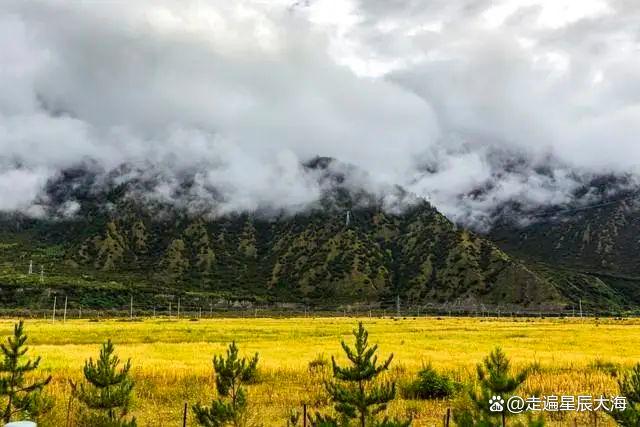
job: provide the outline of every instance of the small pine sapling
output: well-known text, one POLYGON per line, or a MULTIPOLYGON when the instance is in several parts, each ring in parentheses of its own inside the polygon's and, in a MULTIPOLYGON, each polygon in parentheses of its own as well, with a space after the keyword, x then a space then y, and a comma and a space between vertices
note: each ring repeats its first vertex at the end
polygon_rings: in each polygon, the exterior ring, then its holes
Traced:
POLYGON ((640 363, 634 366, 631 370, 618 380, 620 395, 626 398, 627 402, 627 408, 623 411, 618 411, 614 410, 608 413, 614 418, 618 425, 625 427, 636 427, 640 426, 640 363))
POLYGON ((28 382, 28 374, 38 370, 41 358, 29 359, 26 355, 28 349, 26 342, 28 338, 24 331, 24 321, 20 322, 14 325, 13 335, 7 339, 6 343, 0 344, 0 349, 3 358, 0 364, 0 399, 1 420, 5 423, 9 423, 15 415, 30 416, 35 417, 48 411, 52 408, 52 401, 42 394, 43 389, 51 380, 51 375, 44 379, 38 379, 28 382))
POLYGON ((213 363, 215 374, 215 381, 218 398, 212 402, 211 406, 204 406, 199 403, 192 407, 199 425, 206 427, 218 427, 227 425, 238 426, 244 425, 246 421, 247 395, 243 384, 253 382, 256 376, 258 360, 258 353, 249 359, 239 357, 239 349, 233 341, 227 350, 226 358, 222 356, 214 356, 213 363))
MULTIPOLYGON (((325 385, 328 393, 335 404, 335 409, 345 421, 352 420, 357 420, 357 424, 361 427, 368 425, 401 426, 409 426, 411 421, 394 421, 386 419, 376 422, 376 415, 385 410, 387 406, 396 396, 396 385, 393 381, 380 384, 376 381, 380 375, 388 369, 393 358, 393 353, 380 365, 377 360, 378 345, 369 346, 368 339, 368 334, 361 321, 353 332, 355 343, 354 349, 350 347, 343 341, 341 345, 350 363, 347 367, 338 366, 334 357, 332 357, 332 365, 334 381, 328 381, 325 385)), ((320 418, 316 425, 330 425, 334 420, 320 418)))
POLYGON ((83 420, 82 425, 98 427, 136 427, 136 418, 129 420, 125 418, 132 402, 134 383, 130 376, 131 360, 127 360, 123 367, 119 368, 120 360, 114 353, 115 347, 109 339, 101 348, 99 358, 95 361, 91 358, 85 362, 84 371, 85 383, 78 384, 72 383, 73 394, 88 408, 89 412, 83 414, 83 420))
MULTIPOLYGON (((479 390, 471 390, 469 394, 473 408, 454 413, 454 420, 458 426, 463 427, 471 426, 490 427, 506 426, 506 418, 509 413, 504 403, 511 397, 527 378, 529 372, 523 371, 513 374, 508 357, 498 346, 484 359, 482 364, 477 364, 477 377, 479 385, 479 390), (496 407, 495 403, 498 398, 500 405, 496 407)), ((544 425, 542 418, 527 420, 530 427, 544 425)))

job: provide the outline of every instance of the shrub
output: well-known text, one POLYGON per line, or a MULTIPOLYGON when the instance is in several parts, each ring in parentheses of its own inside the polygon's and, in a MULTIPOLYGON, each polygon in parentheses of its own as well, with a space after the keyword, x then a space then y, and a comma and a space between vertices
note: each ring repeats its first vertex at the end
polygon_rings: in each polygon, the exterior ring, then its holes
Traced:
POLYGON ((313 372, 320 371, 330 366, 330 362, 323 353, 318 353, 316 357, 309 362, 308 365, 309 370, 313 372))
POLYGON ((404 397, 414 399, 442 399, 450 397, 455 394, 459 387, 457 383, 447 376, 443 374, 438 373, 431 365, 427 365, 419 371, 416 379, 412 382, 408 384, 403 388, 402 393, 404 397))
POLYGON ((618 377, 619 371, 620 366, 613 362, 601 359, 596 359, 589 364, 589 367, 594 370, 598 370, 607 374, 614 378, 618 377))

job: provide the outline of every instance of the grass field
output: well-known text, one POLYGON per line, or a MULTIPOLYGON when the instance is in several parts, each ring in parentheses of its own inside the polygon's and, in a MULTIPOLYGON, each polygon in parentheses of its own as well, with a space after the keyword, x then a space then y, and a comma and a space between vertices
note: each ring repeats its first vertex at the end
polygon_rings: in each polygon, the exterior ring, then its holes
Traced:
MULTIPOLYGON (((236 340, 243 354, 260 352, 259 383, 248 387, 253 422, 260 426, 284 426, 290 408, 300 408, 304 402, 316 407, 324 403, 321 373, 310 373, 307 363, 319 354, 340 356, 339 340, 347 339, 356 322, 354 318, 284 319, 244 319, 172 320, 146 320, 137 322, 76 320, 52 323, 42 320, 29 320, 26 324, 31 346, 30 354, 43 356, 42 368, 55 377, 49 389, 56 401, 55 410, 40 422, 41 426, 64 426, 69 394, 68 379, 80 379, 84 359, 97 356, 100 343, 111 337, 122 359, 132 358, 136 397, 133 413, 142 426, 181 426, 183 403, 208 402, 213 395, 212 355, 223 352, 230 340, 236 340)), ((382 357, 392 352, 395 356, 389 376, 401 383, 410 380, 424 363, 431 362, 435 368, 446 371, 463 382, 473 379, 476 364, 496 345, 502 346, 517 369, 536 364, 536 369, 525 384, 521 395, 570 394, 610 395, 618 392, 612 370, 628 368, 640 360, 640 320, 633 320, 412 318, 398 319, 363 319, 370 333, 370 342, 379 343, 382 357)), ((413 415, 416 426, 442 425, 442 417, 451 401, 413 401, 400 399, 388 409, 391 415, 413 415)), ((548 421, 554 425, 573 425, 576 415, 572 413, 548 421)), ((6 336, 11 332, 12 320, 0 320, 0 336, 6 336)), ((587 425, 589 418, 577 417, 577 425, 587 425)), ((597 425, 612 425, 602 414, 597 425)))

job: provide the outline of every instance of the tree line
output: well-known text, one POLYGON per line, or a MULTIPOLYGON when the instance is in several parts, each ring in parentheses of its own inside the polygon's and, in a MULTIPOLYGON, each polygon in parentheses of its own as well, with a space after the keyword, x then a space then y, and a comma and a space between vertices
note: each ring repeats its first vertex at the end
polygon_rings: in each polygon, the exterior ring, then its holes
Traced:
MULTIPOLYGON (((411 427, 412 419, 391 418, 386 415, 387 406, 400 395, 414 399, 441 399, 459 395, 450 420, 460 427, 540 427, 546 425, 543 417, 529 414, 512 420, 513 416, 503 404, 498 411, 493 405, 499 397, 503 402, 516 394, 531 372, 527 369, 518 371, 512 368, 508 356, 499 348, 495 348, 476 368, 476 382, 462 385, 429 365, 419 371, 415 379, 399 388, 397 382, 384 378, 393 361, 393 354, 378 360, 378 345, 370 345, 368 333, 361 321, 353 331, 353 346, 341 340, 341 346, 347 361, 346 365, 340 365, 333 356, 330 362, 320 356, 309 363, 310 369, 326 366, 332 374, 322 382, 332 409, 302 414, 294 407, 283 424, 288 427, 307 426, 314 427, 411 427)), ((131 376, 131 359, 123 363, 116 354, 114 344, 109 340, 102 344, 98 357, 84 362, 82 381, 69 381, 71 394, 67 411, 67 426, 71 426, 70 409, 73 399, 81 403, 81 408, 73 425, 81 427, 137 427, 137 419, 129 416, 134 394, 134 382, 131 376)), ((54 403, 45 391, 53 377, 38 375, 41 358, 28 356, 27 338, 23 321, 14 325, 13 334, 0 344, 0 420, 6 423, 17 420, 37 419, 52 410, 54 403)), ((231 342, 225 354, 213 356, 215 395, 208 404, 199 402, 191 406, 197 425, 205 427, 244 427, 251 424, 249 417, 251 408, 247 385, 257 382, 259 354, 242 358, 237 343, 231 342)), ((608 412, 618 425, 625 427, 640 427, 640 362, 618 378, 620 393, 627 398, 626 410, 608 412)), ((444 423, 449 424, 449 411, 444 423)))

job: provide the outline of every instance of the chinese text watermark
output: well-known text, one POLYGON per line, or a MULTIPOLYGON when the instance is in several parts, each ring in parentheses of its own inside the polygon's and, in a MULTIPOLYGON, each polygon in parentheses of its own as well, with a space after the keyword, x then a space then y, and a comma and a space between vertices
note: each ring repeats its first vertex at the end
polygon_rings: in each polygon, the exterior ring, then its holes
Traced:
POLYGON ((511 396, 506 400, 500 396, 493 396, 489 401, 489 410, 492 412, 502 412, 506 411, 515 414, 526 412, 537 412, 541 411, 548 412, 589 412, 602 411, 611 412, 618 411, 623 412, 627 407, 627 399, 623 396, 602 396, 580 395, 576 396, 568 395, 550 395, 546 396, 532 396, 524 398, 519 396, 511 396))

